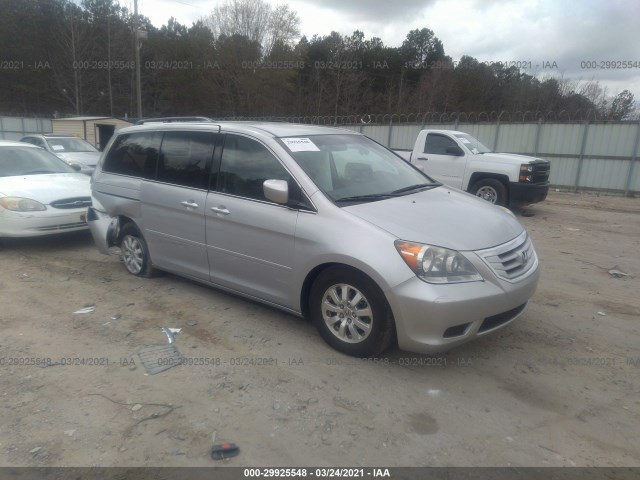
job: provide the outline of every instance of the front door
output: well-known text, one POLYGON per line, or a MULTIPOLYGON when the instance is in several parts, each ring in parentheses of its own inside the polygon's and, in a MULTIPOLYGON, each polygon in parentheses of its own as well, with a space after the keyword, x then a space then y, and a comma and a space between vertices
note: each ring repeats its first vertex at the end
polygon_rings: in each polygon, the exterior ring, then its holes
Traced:
POLYGON ((208 196, 206 204, 206 236, 211 282, 281 305, 293 308, 299 302, 292 287, 295 234, 298 211, 269 201, 264 197, 263 184, 265 180, 274 179, 293 181, 292 177, 276 157, 266 146, 254 139, 238 135, 226 134, 217 180, 208 196))
POLYGON ((417 165, 421 165, 424 169, 424 172, 436 180, 442 183, 455 188, 462 188, 463 178, 466 165, 466 156, 456 156, 446 152, 448 147, 458 147, 457 143, 447 135, 435 133, 429 133, 426 138, 423 154, 419 155, 417 159, 417 165))

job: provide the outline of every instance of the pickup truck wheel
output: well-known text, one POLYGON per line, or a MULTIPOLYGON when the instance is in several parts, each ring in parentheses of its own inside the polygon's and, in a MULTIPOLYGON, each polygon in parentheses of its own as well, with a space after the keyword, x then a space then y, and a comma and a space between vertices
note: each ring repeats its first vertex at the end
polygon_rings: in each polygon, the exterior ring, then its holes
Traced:
POLYGON ((128 272, 134 275, 144 277, 151 277, 156 276, 157 272, 152 266, 151 260, 146 242, 136 226, 131 223, 127 223, 122 229, 120 236, 120 245, 122 260, 128 272))
POLYGON ((507 190, 504 184, 498 180, 490 178, 480 180, 473 185, 470 192, 471 193, 493 204, 504 206, 506 205, 507 197, 507 190))
POLYGON ((367 357, 379 354, 389 347, 393 338, 393 321, 383 293, 374 282, 360 272, 344 267, 331 267, 321 273, 313 284, 310 294, 310 317, 323 339, 336 350, 352 356, 367 357))

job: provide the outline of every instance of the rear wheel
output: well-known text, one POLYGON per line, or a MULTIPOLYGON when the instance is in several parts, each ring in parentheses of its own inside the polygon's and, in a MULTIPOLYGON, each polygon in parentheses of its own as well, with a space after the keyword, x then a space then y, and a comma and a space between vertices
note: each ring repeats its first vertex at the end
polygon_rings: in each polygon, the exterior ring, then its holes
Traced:
POLYGON ((331 267, 320 274, 313 285, 310 294, 310 316, 323 339, 335 349, 349 355, 360 357, 365 357, 379 354, 390 346, 393 338, 393 321, 383 293, 374 282, 358 271, 344 267, 331 267))
POLYGON ((136 226, 132 223, 128 223, 121 229, 120 240, 121 257, 128 272, 134 275, 144 277, 153 277, 157 272, 152 266, 148 248, 146 242, 136 226))
POLYGON ((505 206, 507 201, 507 190, 504 184, 498 180, 490 178, 480 180, 473 185, 470 192, 475 195, 490 203, 498 205, 505 206))

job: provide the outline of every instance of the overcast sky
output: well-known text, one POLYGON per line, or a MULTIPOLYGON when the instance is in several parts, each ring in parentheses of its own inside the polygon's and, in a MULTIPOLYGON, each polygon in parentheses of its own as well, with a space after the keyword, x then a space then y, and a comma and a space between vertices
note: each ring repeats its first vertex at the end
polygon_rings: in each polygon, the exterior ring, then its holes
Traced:
MULTIPOLYGON (((336 0, 300 0, 278 1, 267 0, 274 5, 286 3, 300 16, 301 32, 310 39, 314 34, 327 35, 333 30, 349 35, 355 30, 363 31, 366 38, 378 36, 389 46, 400 46, 411 29, 430 28, 443 43, 446 54, 458 61, 462 55, 469 55, 481 61, 524 62, 533 68, 524 71, 542 78, 549 75, 585 82, 597 80, 612 96, 627 88, 634 93, 637 103, 640 98, 640 1, 634 0, 336 0), (628 61, 637 63, 635 68, 615 69, 586 68, 585 60, 599 66, 601 61, 628 61)), ((148 17, 158 27, 166 23, 171 16, 187 26, 208 13, 225 0, 139 0, 140 13, 148 17)), ((121 4, 132 9, 133 0, 120 0, 121 4)))

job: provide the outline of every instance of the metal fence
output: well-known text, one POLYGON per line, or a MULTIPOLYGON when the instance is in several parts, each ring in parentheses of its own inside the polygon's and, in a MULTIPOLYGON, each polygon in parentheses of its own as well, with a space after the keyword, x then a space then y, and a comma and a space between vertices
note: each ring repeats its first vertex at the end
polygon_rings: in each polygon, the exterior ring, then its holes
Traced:
POLYGON ((6 116, 0 116, 0 139, 9 140, 18 140, 24 135, 32 133, 52 133, 52 123, 50 119, 42 118, 12 117, 6 116))

